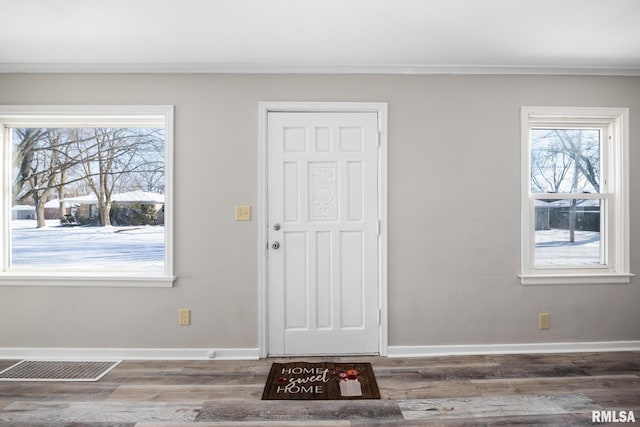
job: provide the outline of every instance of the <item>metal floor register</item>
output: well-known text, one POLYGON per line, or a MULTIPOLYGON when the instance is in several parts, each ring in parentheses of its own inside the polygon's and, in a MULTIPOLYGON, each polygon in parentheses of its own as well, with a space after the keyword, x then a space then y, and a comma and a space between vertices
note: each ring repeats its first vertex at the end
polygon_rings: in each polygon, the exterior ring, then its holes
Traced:
POLYGON ((0 372, 0 381, 97 381, 118 365, 121 361, 33 361, 23 360, 0 372))

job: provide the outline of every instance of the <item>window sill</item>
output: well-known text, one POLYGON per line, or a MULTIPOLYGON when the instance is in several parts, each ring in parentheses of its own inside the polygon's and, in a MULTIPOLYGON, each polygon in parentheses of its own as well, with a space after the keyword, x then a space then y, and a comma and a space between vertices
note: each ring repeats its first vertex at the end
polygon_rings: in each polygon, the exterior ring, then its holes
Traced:
POLYGON ((29 273, 11 273, 0 273, 0 287, 15 286, 69 287, 135 287, 164 288, 173 287, 176 276, 123 276, 86 274, 70 275, 39 274, 29 273))
POLYGON ((624 273, 607 273, 605 274, 550 274, 546 275, 542 274, 532 275, 519 275, 522 285, 554 285, 577 284, 629 284, 634 274, 624 273))

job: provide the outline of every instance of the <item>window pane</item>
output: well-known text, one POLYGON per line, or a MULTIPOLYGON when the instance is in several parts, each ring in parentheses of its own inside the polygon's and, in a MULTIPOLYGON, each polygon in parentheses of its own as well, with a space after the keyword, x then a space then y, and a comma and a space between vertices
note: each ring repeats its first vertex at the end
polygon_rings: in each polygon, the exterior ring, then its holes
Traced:
POLYGON ((536 193, 600 193, 601 132, 599 129, 561 129, 533 128, 531 132, 531 192, 536 193))
POLYGON ((535 266, 596 266, 605 264, 602 248, 601 232, 601 212, 602 200, 586 199, 564 199, 560 200, 536 200, 535 215, 535 266))
POLYGON ((123 271, 160 274, 164 272, 165 250, 164 211, 164 153, 165 137, 163 128, 12 128, 11 133, 14 164, 13 177, 11 233, 11 267, 18 268, 57 270, 123 271))

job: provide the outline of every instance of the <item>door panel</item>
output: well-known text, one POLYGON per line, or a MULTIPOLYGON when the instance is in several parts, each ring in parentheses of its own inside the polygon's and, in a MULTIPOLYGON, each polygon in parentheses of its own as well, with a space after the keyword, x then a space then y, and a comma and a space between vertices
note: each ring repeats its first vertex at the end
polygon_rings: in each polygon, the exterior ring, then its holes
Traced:
POLYGON ((379 305, 378 214, 378 176, 377 113, 268 113, 268 224, 269 228, 268 285, 269 354, 275 355, 328 354, 358 354, 379 352, 378 309, 379 305), (272 246, 275 241, 279 243, 277 249, 272 246))

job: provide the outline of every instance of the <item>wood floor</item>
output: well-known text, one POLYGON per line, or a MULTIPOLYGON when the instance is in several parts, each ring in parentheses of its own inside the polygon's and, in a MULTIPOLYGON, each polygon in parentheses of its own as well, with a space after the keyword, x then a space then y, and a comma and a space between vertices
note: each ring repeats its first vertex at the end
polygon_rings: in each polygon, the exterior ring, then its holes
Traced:
MULTIPOLYGON (((0 382, 0 426, 38 427, 45 426, 142 427, 226 426, 480 426, 489 425, 512 426, 592 426, 592 411, 618 411, 612 414, 618 417, 631 411, 640 424, 640 352, 617 352, 613 353, 575 353, 569 354, 460 356, 400 359, 370 357, 321 359, 332 362, 359 361, 372 363, 382 396, 381 400, 337 401, 262 401, 261 395, 271 363, 290 359, 267 359, 256 361, 124 361, 99 381, 91 383, 67 382, 0 382)), ((0 360, 0 371, 18 361, 0 360)), ((310 361, 314 358, 298 358, 310 361)))

